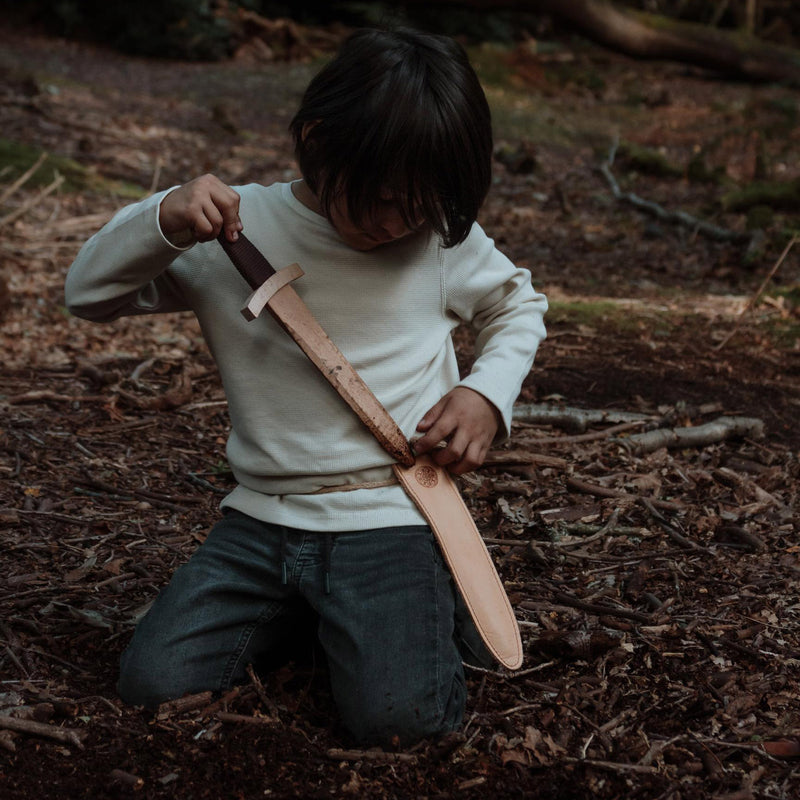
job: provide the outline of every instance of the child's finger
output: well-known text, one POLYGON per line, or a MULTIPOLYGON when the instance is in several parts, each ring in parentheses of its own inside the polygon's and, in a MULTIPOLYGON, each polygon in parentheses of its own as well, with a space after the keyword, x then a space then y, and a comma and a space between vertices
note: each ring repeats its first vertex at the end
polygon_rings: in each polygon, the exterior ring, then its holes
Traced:
POLYGON ((198 241, 209 241, 215 238, 219 233, 222 228, 223 222, 223 216, 210 198, 201 204, 201 207, 194 213, 192 221, 192 229, 198 241))
POLYGON ((212 194, 212 199, 222 218, 222 222, 219 230, 225 230, 229 242, 238 240, 238 234, 243 228, 241 220, 239 216, 239 209, 240 197, 236 191, 221 183, 221 188, 218 194, 212 194))

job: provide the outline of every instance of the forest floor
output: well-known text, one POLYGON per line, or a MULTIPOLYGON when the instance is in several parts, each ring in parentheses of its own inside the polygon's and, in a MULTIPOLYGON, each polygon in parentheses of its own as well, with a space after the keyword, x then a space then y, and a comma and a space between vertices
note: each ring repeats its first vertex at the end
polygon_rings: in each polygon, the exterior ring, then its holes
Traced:
MULTIPOLYGON (((228 425, 224 395, 196 324, 190 316, 130 319, 99 327, 71 317, 63 307, 63 278, 81 243, 127 200, 213 170, 228 183, 284 181, 296 175, 285 128, 314 64, 179 64, 126 57, 100 49, 0 28, 0 146, 3 163, 51 155, 32 178, 8 193, 19 170, 0 171, 0 783, 3 799, 141 797, 592 798, 745 800, 800 797, 800 545, 798 513, 800 370, 800 248, 791 247, 797 208, 734 212, 726 194, 759 178, 795 181, 800 170, 799 99, 786 88, 733 83, 677 65, 637 63, 570 42, 548 55, 481 47, 474 53, 497 119, 496 183, 480 220, 510 258, 531 269, 535 284, 550 297, 549 335, 525 384, 512 437, 462 487, 517 611, 527 658, 520 672, 468 670, 470 696, 462 733, 404 751, 357 751, 337 724, 321 665, 291 664, 220 699, 202 695, 153 715, 123 706, 114 693, 117 659, 138 619, 177 565, 186 560, 216 518, 219 499, 233 485, 223 457, 228 425), (652 216, 613 195, 612 184, 599 169, 619 140, 611 171, 623 191, 740 234, 760 213, 762 234, 719 241, 699 229, 652 216), (718 427, 698 443, 680 437, 716 420, 742 417, 747 428, 718 427), (564 419, 525 415, 527 404, 563 413, 564 419), (652 449, 638 435, 661 430, 667 445, 652 449), (586 422, 574 409, 606 412, 586 422), (66 180, 47 195, 56 168, 66 180)), ((463 368, 472 358, 469 331, 456 337, 463 368)))

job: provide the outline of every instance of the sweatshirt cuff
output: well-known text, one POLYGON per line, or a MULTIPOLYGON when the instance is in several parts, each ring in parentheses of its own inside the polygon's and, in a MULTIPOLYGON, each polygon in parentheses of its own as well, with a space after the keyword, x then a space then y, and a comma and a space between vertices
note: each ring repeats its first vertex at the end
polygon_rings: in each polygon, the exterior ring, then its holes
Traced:
POLYGON ((164 191, 162 195, 158 200, 156 214, 156 224, 160 235, 164 242, 177 251, 185 251, 190 249, 198 242, 192 231, 188 228, 169 236, 164 233, 160 225, 160 213, 161 205, 168 195, 181 186, 177 185, 164 191))
POLYGON ((486 399, 496 410, 499 414, 500 418, 500 423, 492 444, 499 444, 506 440, 510 435, 511 420, 513 407, 513 401, 509 402, 504 402, 497 392, 492 392, 476 375, 469 375, 457 384, 476 392, 486 399))

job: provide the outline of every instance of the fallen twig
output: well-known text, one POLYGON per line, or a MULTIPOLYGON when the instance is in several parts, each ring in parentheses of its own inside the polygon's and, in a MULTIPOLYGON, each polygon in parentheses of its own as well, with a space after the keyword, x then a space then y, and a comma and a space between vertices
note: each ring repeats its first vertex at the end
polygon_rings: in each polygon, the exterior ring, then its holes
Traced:
POLYGON ((708 552, 706 548, 689 539, 685 536, 672 525, 656 510, 654 502, 646 498, 641 498, 641 502, 670 538, 682 547, 686 549, 708 552))
POLYGON ((563 757, 561 760, 567 763, 586 765, 617 772, 630 772, 650 774, 656 773, 660 770, 654 767, 637 764, 630 764, 592 759, 582 759, 571 757, 563 757))
POLYGON ((611 170, 619 143, 614 141, 606 161, 600 165, 599 170, 606 179, 615 198, 621 202, 625 202, 648 214, 666 222, 674 223, 685 226, 716 241, 748 241, 751 237, 750 233, 731 231, 699 219, 683 211, 670 211, 665 209, 657 203, 646 200, 631 192, 623 193, 611 170))
POLYGON ((556 593, 553 598, 558 602, 585 612, 601 616, 619 617, 624 619, 628 619, 645 624, 652 621, 652 616, 638 612, 613 606, 602 604, 587 603, 565 593, 556 593))
MULTIPOLYGON (((567 487, 583 493, 595 495, 595 496, 619 499, 628 499, 634 501, 640 500, 640 496, 623 491, 590 483, 573 477, 568 477, 566 480, 567 487)), ((674 501, 667 501, 653 498, 649 500, 655 507, 672 511, 679 511, 683 510, 683 505, 674 501)))
POLYGON ((258 725, 272 725, 279 724, 280 721, 272 717, 246 715, 229 712, 220 711, 215 714, 215 718, 222 722, 258 725))
POLYGON ((267 694, 264 688, 263 684, 253 668, 252 664, 248 664, 247 669, 247 673, 252 685, 256 692, 261 702, 268 711, 271 717, 275 720, 279 720, 279 710, 276 705, 267 694))
POLYGON ((196 710, 207 706, 212 696, 212 691, 205 691, 198 693, 189 695, 173 700, 167 701, 159 705, 156 715, 156 718, 160 720, 167 719, 174 715, 196 710))
POLYGON ((742 437, 761 438, 764 434, 764 422, 756 418, 723 416, 711 422, 692 427, 654 430, 611 441, 621 444, 637 455, 652 452, 663 447, 670 449, 688 447, 699 447, 720 442, 732 437, 742 437))
POLYGON ((47 390, 33 390, 22 394, 9 396, 3 401, 11 405, 17 405, 47 401, 60 402, 101 402, 105 403, 110 402, 111 397, 102 395, 67 395, 47 390))
POLYGON ((533 464, 537 465, 554 467, 564 469, 568 466, 568 462, 562 458, 533 453, 526 450, 511 450, 507 451, 494 451, 487 454, 484 464, 488 466, 509 465, 528 465, 533 464))
POLYGON ((646 424, 649 420, 642 420, 614 425, 604 430, 588 433, 574 435, 556 436, 536 438, 529 438, 522 441, 535 446, 544 445, 571 445, 597 441, 604 439, 610 438, 618 434, 639 428, 646 424))
POLYGON ((21 217, 59 187, 61 186, 65 179, 63 175, 57 175, 55 179, 35 196, 27 201, 21 206, 14 211, 0 218, 0 227, 11 223, 21 217))
POLYGON ((109 774, 109 783, 113 786, 123 787, 137 791, 144 787, 144 779, 138 776, 120 769, 113 769, 109 774))
POLYGON ((735 324, 733 328, 724 339, 711 349, 718 351, 722 349, 739 330, 747 311, 753 308, 768 284, 774 276, 799 238, 796 234, 789 242, 773 266, 769 273, 745 306, 740 311, 735 324))
POLYGON ((74 746, 81 750, 84 749, 79 732, 73 729, 63 728, 48 724, 29 720, 0 715, 0 729, 8 730, 53 739, 60 742, 74 746))
POLYGON ((327 757, 334 760, 351 761, 358 761, 363 760, 389 762, 411 762, 416 761, 416 755, 405 753, 396 753, 386 752, 382 750, 351 750, 336 748, 332 748, 327 751, 327 757))
POLYGON ((545 404, 521 404, 515 406, 513 410, 513 420, 530 424, 551 425, 577 433, 582 433, 586 431, 589 425, 602 424, 614 424, 652 421, 656 419, 650 415, 634 412, 607 410, 585 409, 545 404))
POLYGON ((48 156, 47 152, 42 152, 36 162, 15 181, 6 188, 0 195, 0 206, 33 176, 48 156))

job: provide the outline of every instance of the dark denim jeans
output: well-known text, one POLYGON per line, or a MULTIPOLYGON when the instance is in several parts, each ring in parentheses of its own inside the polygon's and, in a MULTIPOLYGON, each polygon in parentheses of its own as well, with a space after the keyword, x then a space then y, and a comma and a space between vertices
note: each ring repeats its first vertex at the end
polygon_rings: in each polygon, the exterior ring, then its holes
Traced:
POLYGON ((461 655, 454 634, 457 596, 430 529, 422 525, 326 535, 267 524, 231 510, 214 528, 189 561, 179 568, 140 624, 122 658, 118 691, 125 702, 152 708, 163 701, 201 690, 224 691, 245 680, 249 662, 257 667, 285 651, 288 639, 310 618, 315 620, 317 637, 326 654, 333 695, 345 726, 363 743, 388 743, 395 735, 403 744, 456 729, 462 718, 466 695, 461 655))

